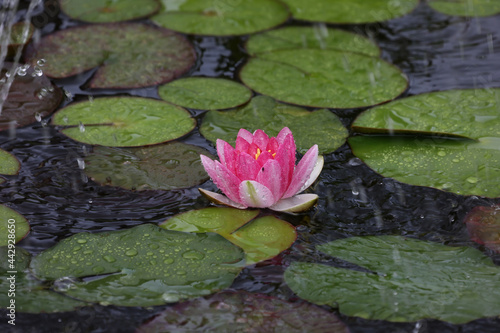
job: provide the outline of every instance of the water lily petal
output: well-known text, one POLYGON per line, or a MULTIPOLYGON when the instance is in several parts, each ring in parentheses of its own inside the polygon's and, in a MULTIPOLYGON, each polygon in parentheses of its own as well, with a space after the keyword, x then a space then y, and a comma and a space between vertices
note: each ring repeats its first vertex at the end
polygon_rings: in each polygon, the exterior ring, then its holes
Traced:
POLYGON ((267 143, 266 151, 270 152, 271 154, 275 154, 277 151, 279 147, 279 145, 278 141, 275 137, 271 137, 269 140, 268 145, 267 143))
POLYGON ((276 138, 279 144, 279 145, 283 144, 283 143, 285 139, 288 135, 292 135, 292 139, 293 137, 291 130, 288 127, 284 127, 279 133, 276 138))
POLYGON ((235 202, 239 202, 239 185, 241 181, 238 177, 231 172, 223 165, 219 161, 215 161, 215 166, 216 176, 212 178, 217 187, 230 199, 235 202))
POLYGON ((291 182, 295 166, 295 158, 296 160, 295 153, 296 149, 294 141, 292 135, 287 135, 284 139, 283 143, 279 147, 277 152, 275 156, 275 160, 277 160, 281 166, 282 178, 285 184, 286 189, 291 182))
POLYGON ((204 155, 200 155, 200 158, 203 166, 205 170, 208 174, 211 179, 215 182, 215 180, 218 176, 216 172, 215 161, 211 160, 211 159, 204 155))
POLYGON ((257 182, 267 187, 273 195, 275 203, 280 199, 282 195, 285 190, 284 184, 281 178, 281 168, 278 162, 273 159, 269 159, 263 166, 260 170, 257 176, 257 182))
POLYGON ((225 160, 224 163, 221 159, 221 164, 225 165, 228 169, 228 170, 234 174, 236 174, 236 170, 238 161, 237 158, 239 154, 237 152, 231 145, 225 142, 224 143, 224 156, 225 160))
POLYGON ((300 161, 297 166, 293 174, 292 179, 288 188, 284 193, 283 198, 291 197, 298 193, 299 191, 309 179, 318 159, 318 146, 314 145, 309 149, 300 161))
POLYGON ((218 193, 217 193, 199 188, 200 193, 204 196, 209 200, 217 204, 221 204, 232 207, 240 209, 244 209, 248 207, 247 206, 237 203, 229 199, 225 196, 218 193))
POLYGON ((264 208, 268 207, 274 204, 275 202, 273 195, 270 189, 263 185, 255 181, 247 180, 242 182, 241 183, 239 189, 240 199, 239 201, 240 203, 249 207, 264 208))
POLYGON ((247 130, 243 129, 240 129, 237 135, 237 139, 238 137, 242 139, 243 139, 249 143, 252 143, 253 141, 253 134, 247 130))
POLYGON ((217 139, 216 142, 216 146, 217 152, 219 159, 222 164, 225 164, 225 153, 224 155, 225 146, 226 142, 220 139, 217 139))
POLYGON ((260 166, 258 162, 250 155, 244 152, 239 154, 237 158, 236 175, 241 181, 248 180, 255 180, 260 170, 260 166))
POLYGON ((321 172, 324 165, 324 160, 323 156, 319 155, 312 171, 309 177, 305 183, 297 193, 299 193, 303 191, 309 187, 317 178, 321 172))
POLYGON ((259 147, 261 151, 266 151, 267 146, 269 141, 269 137, 263 130, 259 129, 255 131, 253 135, 253 143, 254 143, 259 147))
POLYGON ((271 153, 266 151, 263 151, 259 156, 257 160, 258 164, 262 167, 268 160, 273 159, 273 157, 271 153))
POLYGON ((248 151, 249 147, 250 147, 250 143, 240 136, 239 135, 236 139, 235 148, 236 151, 248 151))
POLYGON ((282 199, 275 204, 268 208, 276 211, 289 212, 299 212, 307 210, 311 207, 317 202, 318 198, 317 194, 300 194, 286 199, 282 199))

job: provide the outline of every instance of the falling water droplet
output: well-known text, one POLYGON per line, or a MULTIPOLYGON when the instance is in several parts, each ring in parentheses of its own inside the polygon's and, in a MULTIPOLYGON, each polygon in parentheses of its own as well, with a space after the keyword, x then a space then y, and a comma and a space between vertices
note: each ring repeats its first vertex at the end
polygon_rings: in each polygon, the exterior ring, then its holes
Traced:
POLYGON ((79 124, 79 128, 80 132, 83 132, 81 133, 85 132, 85 127, 83 123, 81 121, 79 124))
POLYGON ((41 122, 42 118, 41 114, 37 112, 36 111, 35 116, 36 121, 41 122))
POLYGON ((77 161, 79 169, 83 170, 84 168, 85 170, 85 163, 84 159, 80 158, 77 158, 77 161))

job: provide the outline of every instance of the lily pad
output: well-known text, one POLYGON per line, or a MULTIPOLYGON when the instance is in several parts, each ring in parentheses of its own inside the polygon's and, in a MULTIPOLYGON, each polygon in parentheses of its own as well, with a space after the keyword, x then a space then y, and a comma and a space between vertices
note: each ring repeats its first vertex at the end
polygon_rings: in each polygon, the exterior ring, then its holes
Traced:
POLYGON ((202 233, 203 232, 214 232, 224 237, 234 244, 242 248, 246 252, 246 265, 273 258, 283 251, 287 249, 295 242, 297 235, 294 227, 287 222, 276 218, 272 216, 268 216, 255 219, 259 212, 258 210, 244 210, 229 208, 210 207, 205 209, 189 211, 175 216, 161 223, 160 227, 165 229, 178 231, 202 233))
POLYGON ((90 144, 107 146, 126 147, 150 145, 173 140, 187 134, 195 128, 196 122, 185 109, 165 102, 147 98, 135 97, 105 97, 87 101, 74 103, 56 112, 53 117, 52 124, 64 126, 61 132, 75 140, 90 144))
POLYGON ((17 175, 20 169, 20 163, 15 156, 8 152, 4 150, 0 149, 0 174, 7 175, 17 175))
POLYGON ((312 6, 309 0, 283 0, 289 7, 295 19, 339 24, 355 24, 385 21, 405 15, 412 11, 418 4, 420 0, 400 0, 396 1, 390 0, 316 0, 312 6))
POLYGON ((150 306, 173 302, 186 298, 207 295, 221 289, 229 287, 241 268, 237 263, 243 259, 243 251, 217 234, 195 234, 164 230, 148 223, 126 230, 104 232, 95 234, 81 233, 68 238, 34 258, 30 266, 36 276, 43 279, 56 280, 55 283, 71 278, 84 278, 68 282, 64 291, 68 295, 85 301, 124 306, 150 306))
POLYGON ((486 206, 477 206, 465 217, 465 221, 470 236, 472 240, 480 244, 484 244, 488 248, 500 254, 500 206, 484 207, 486 206))
POLYGON ((24 33, 25 27, 25 22, 17 22, 11 26, 10 39, 8 46, 7 54, 7 58, 14 58, 19 48, 24 48, 25 46, 31 39, 35 29, 31 23, 28 23, 26 34, 24 33))
MULTIPOLYGON (((60 88, 52 84, 48 78, 42 72, 42 67, 37 65, 33 66, 27 64, 18 66, 15 77, 1 111, 0 116, 0 131, 7 130, 12 128, 25 126, 40 120, 49 115, 58 107, 62 100, 63 94, 60 88)), ((13 63, 5 63, 0 77, 4 78, 8 70, 12 70, 13 63)), ((4 83, 0 83, 0 88, 2 87, 4 83)))
POLYGON ((495 0, 452 0, 454 1, 446 0, 429 0, 428 5, 435 10, 448 15, 460 16, 473 17, 479 17, 495 15, 500 13, 500 3, 495 0))
POLYGON ((204 137, 213 142, 220 138, 234 146, 239 129, 243 128, 252 132, 258 129, 262 129, 270 136, 276 136, 283 127, 288 127, 292 131, 299 152, 304 153, 315 144, 318 144, 320 154, 332 152, 344 144, 348 134, 347 130, 336 115, 327 110, 317 110, 312 112, 302 108, 279 103, 270 97, 262 96, 256 96, 246 105, 230 111, 210 111, 206 114, 200 127, 200 132, 204 137))
POLYGON ((343 51, 312 49, 290 49, 263 53, 259 53, 255 58, 251 58, 244 66, 240 72, 240 77, 244 84, 258 92, 288 103, 317 107, 346 109, 370 106, 390 101, 400 95, 406 90, 408 82, 404 74, 394 66, 379 58, 343 51))
POLYGON ((268 31, 255 35, 250 36, 246 44, 247 52, 252 55, 259 53, 287 49, 311 48, 318 49, 329 49, 359 53, 371 56, 380 56, 380 49, 376 44, 367 38, 357 34, 338 29, 328 28, 324 26, 304 27, 306 26, 290 26, 268 31))
POLYGON ((268 295, 253 294, 241 292, 224 292, 205 298, 200 298, 187 302, 174 305, 157 315, 154 319, 139 327, 136 333, 171 332, 182 330, 193 332, 236 332, 259 333, 281 332, 348 333, 348 328, 333 314, 316 306, 303 302, 290 303, 268 295))
POLYGON ((266 30, 285 22, 289 17, 289 13, 288 9, 282 2, 273 0, 250 0, 231 2, 232 1, 209 0, 184 0, 180 1, 163 1, 164 8, 159 14, 152 17, 153 22, 163 27, 176 31, 188 34, 207 35, 221 36, 250 34, 259 31, 266 30))
POLYGON ((117 186, 132 190, 170 190, 189 187, 200 184, 209 178, 200 161, 200 154, 212 156, 208 151, 199 147, 178 142, 174 142, 169 144, 127 149, 121 148, 95 147, 92 153, 85 158, 85 173, 95 181, 103 185, 117 186))
POLYGON ((321 245, 317 248, 323 252, 362 267, 365 271, 333 267, 314 263, 294 262, 285 273, 285 281, 298 296, 316 304, 326 304, 337 308, 345 315, 377 320, 385 320, 399 322, 415 321, 428 318, 443 320, 455 324, 461 324, 483 317, 500 315, 500 267, 494 265, 491 259, 475 249, 468 247, 452 247, 434 243, 394 236, 369 236, 343 239, 321 245))
POLYGON ((135 0, 115 0, 111 1, 101 0, 88 0, 84 1, 74 0, 65 0, 60 2, 60 6, 62 11, 71 18, 83 21, 95 23, 116 22, 144 18, 153 15, 160 9, 161 5, 158 0, 142 0, 140 4, 135 0))
POLYGON ((500 89, 470 89, 468 90, 455 90, 429 93, 402 99, 369 110, 360 115, 353 124, 353 129, 359 132, 383 134, 388 136, 370 137, 353 137, 348 140, 354 153, 378 173, 412 185, 429 186, 463 195, 476 195, 488 197, 500 197, 500 118, 498 114, 500 95, 500 89), (411 134, 417 137, 400 137, 393 134, 411 134))
POLYGON ((8 207, 4 205, 0 205, 0 246, 5 246, 9 244, 9 240, 14 240, 16 243, 23 239, 28 233, 30 229, 29 223, 26 218, 17 212, 8 207), (8 235, 14 235, 14 237, 12 238, 8 235))
POLYGON ((113 24, 99 24, 78 26, 59 31, 42 38, 36 50, 28 53, 28 58, 33 62, 41 58, 46 60, 44 72, 47 76, 54 78, 65 78, 99 67, 88 83, 88 88, 105 89, 113 89, 138 88, 160 84, 168 82, 185 73, 193 64, 195 60, 195 54, 192 45, 182 36, 171 31, 140 23, 115 23, 113 24))

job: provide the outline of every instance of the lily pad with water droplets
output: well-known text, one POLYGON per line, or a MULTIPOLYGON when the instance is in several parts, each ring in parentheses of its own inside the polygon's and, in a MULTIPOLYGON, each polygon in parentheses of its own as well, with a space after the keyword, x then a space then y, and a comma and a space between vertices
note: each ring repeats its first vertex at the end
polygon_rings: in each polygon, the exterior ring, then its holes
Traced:
POLYGON ((316 0, 312 6, 309 0, 282 0, 289 6, 294 19, 339 24, 355 24, 385 21, 405 15, 412 11, 418 5, 419 0, 356 0, 316 0))
POLYGON ((60 242, 54 247, 44 251, 32 260, 30 267, 37 277, 47 280, 55 280, 55 285, 64 280, 69 281, 61 291, 69 296, 82 300, 122 306, 150 306, 173 302, 183 299, 205 295, 229 287, 241 269, 239 262, 243 259, 243 251, 217 234, 194 234, 165 230, 150 224, 144 224, 125 230, 105 232, 93 234, 87 233, 76 234, 60 242))
POLYGON ((452 0, 454 1, 446 0, 429 0, 428 5, 435 10, 448 15, 460 16, 469 17, 476 17, 491 16, 500 13, 500 2, 495 0, 452 0))
MULTIPOLYGON (((12 129, 30 124, 40 120, 49 115, 58 107, 62 100, 63 94, 60 88, 52 84, 48 78, 43 73, 43 67, 37 65, 31 66, 26 64, 18 66, 15 76, 0 114, 0 131, 12 129)), ((5 80, 5 74, 14 70, 12 63, 5 63, 0 76, 5 80)), ((0 84, 0 89, 3 85, 4 84, 0 84)))
POLYGON ((195 146, 177 142, 167 144, 136 148, 121 148, 99 147, 94 148, 93 152, 85 158, 85 173, 95 181, 103 185, 117 186, 132 190, 170 190, 189 187, 200 184, 209 178, 200 161, 200 155, 213 156, 204 149, 195 146))
POLYGON ((258 210, 242 210, 231 208, 225 208, 212 207, 204 209, 190 211, 175 216, 161 223, 159 226, 165 229, 189 232, 214 232, 224 237, 234 244, 240 247, 245 251, 246 257, 246 264, 253 264, 257 262, 273 258, 283 251, 287 249, 295 242, 297 235, 294 227, 287 222, 276 218, 272 216, 268 216, 255 219, 259 212, 258 210))
POLYGON ((364 107, 383 103, 394 99, 406 90, 408 82, 404 74, 394 66, 377 57, 342 51, 314 49, 289 49, 257 54, 256 58, 251 58, 244 66, 240 72, 240 77, 244 84, 259 93, 270 96, 278 100, 289 103, 314 107, 346 109, 364 107))
POLYGON ((470 236, 472 240, 480 244, 484 244, 488 248, 500 254, 500 206, 493 206, 489 207, 483 206, 477 206, 470 211, 465 218, 465 222, 470 236))
POLYGON ((18 242, 24 238, 28 233, 30 229, 29 223, 26 218, 14 210, 4 205, 0 205, 0 246, 5 246, 9 244, 13 244, 8 240, 14 240, 14 244, 18 242))
POLYGON ((157 144, 173 140, 185 135, 194 129, 196 122, 185 109, 165 102, 147 98, 135 97, 102 97, 94 100, 74 103, 56 112, 53 117, 52 124, 62 126, 61 132, 75 140, 95 145, 122 147, 128 147, 157 144))
POLYGON ((225 109, 236 107, 249 101, 252 96, 252 92, 246 87, 234 81, 218 78, 196 77, 179 79, 159 87, 159 96, 164 100, 174 104, 189 108, 207 110, 225 109))
POLYGON ((17 175, 20 169, 20 163, 15 156, 8 152, 4 150, 0 149, 0 174, 7 175, 17 175))
POLYGON ((269 97, 263 96, 256 96, 246 105, 230 111, 209 111, 205 116, 200 127, 200 133, 206 138, 214 143, 219 138, 234 146, 239 129, 244 128, 252 132, 258 129, 262 129, 270 136, 276 136, 283 127, 289 127, 293 134, 299 152, 304 153, 315 144, 318 144, 320 154, 332 152, 344 144, 348 134, 347 130, 335 114, 327 110, 317 110, 312 112, 302 108, 279 103, 269 97))
POLYGON ((350 138, 349 142, 355 154, 378 173, 412 185, 429 186, 463 195, 475 195, 489 197, 500 197, 500 117, 498 113, 500 97, 500 89, 489 88, 483 89, 453 90, 424 94, 398 100, 366 111, 357 118, 353 124, 353 129, 360 132, 381 134, 387 136, 359 136, 350 138), (395 134, 410 134, 415 137, 393 136, 395 134))
POLYGON ((36 49, 26 54, 32 63, 41 58, 45 59, 44 73, 48 76, 54 78, 66 78, 99 67, 88 83, 88 88, 103 89, 129 89, 155 85, 168 82, 185 73, 193 64, 195 60, 195 54, 192 45, 182 36, 171 31, 140 23, 115 23, 113 24, 99 24, 78 26, 58 31, 43 37, 36 49))
POLYGON ((61 10, 71 18, 83 21, 95 23, 116 22, 144 18, 153 15, 160 9, 161 5, 158 0, 143 0, 139 3, 135 0, 115 0, 111 1, 101 0, 88 0, 84 1, 74 0, 64 0, 60 2, 61 10))
POLYGON ((194 332, 236 332, 259 333, 281 332, 348 333, 348 328, 333 314, 316 306, 303 302, 290 302, 260 294, 253 294, 240 291, 238 292, 224 292, 205 298, 200 298, 172 306, 160 313, 153 319, 138 328, 137 333, 173 332, 183 330, 194 332))
POLYGON ((250 36, 246 44, 247 52, 252 55, 259 53, 287 49, 313 48, 316 49, 329 49, 359 53, 371 56, 380 56, 380 49, 376 44, 367 38, 357 34, 342 30, 330 28, 318 25, 313 27, 297 26, 290 26, 268 31, 255 35, 250 36))
POLYGON ((326 304, 339 309, 344 315, 353 316, 374 320, 385 320, 397 322, 407 322, 425 319, 436 319, 456 324, 462 324, 476 319, 500 315, 500 268, 493 263, 491 259, 476 249, 468 247, 453 247, 440 244, 395 236, 369 236, 367 237, 355 237, 338 240, 318 246, 319 251, 362 267, 357 269, 339 268, 316 263, 294 262, 285 273, 285 280, 289 287, 300 297, 319 305, 326 304))
POLYGON ((249 34, 268 29, 285 22, 289 17, 289 13, 288 9, 282 2, 273 0, 255 0, 233 1, 207 0, 186 0, 182 1, 163 1, 164 8, 159 14, 152 17, 153 22, 163 27, 176 31, 188 34, 207 35, 221 36, 249 34))

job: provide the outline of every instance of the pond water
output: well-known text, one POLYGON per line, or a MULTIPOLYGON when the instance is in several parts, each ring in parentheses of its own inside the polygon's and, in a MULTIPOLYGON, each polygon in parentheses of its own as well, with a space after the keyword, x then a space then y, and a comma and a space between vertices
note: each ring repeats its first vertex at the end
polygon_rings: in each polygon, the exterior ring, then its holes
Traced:
MULTIPOLYGON (((284 269, 293 261, 334 262, 315 251, 316 245, 341 238, 370 235, 402 235, 449 245, 463 245, 479 248, 492 258, 496 264, 500 264, 500 256, 469 240, 463 217, 475 206, 498 204, 500 200, 458 195, 429 188, 408 185, 378 175, 353 155, 348 145, 344 144, 340 149, 325 156, 325 168, 311 190, 319 195, 319 202, 314 209, 297 215, 281 214, 276 215, 296 226, 299 236, 293 247, 275 258, 244 269, 231 286, 231 290, 240 290, 291 299, 297 299, 283 281, 284 269)), ((146 223, 157 224, 176 214, 211 205, 199 193, 197 187, 172 191, 132 191, 99 185, 88 179, 78 163, 93 147, 70 140, 44 121, 16 130, 13 137, 8 131, 0 132, 0 147, 14 154, 23 163, 19 175, 6 177, 8 181, 0 187, 0 201, 24 215, 30 222, 31 232, 18 246, 36 254, 79 232, 95 232, 119 230, 146 223)), ((409 78, 409 87, 404 96, 449 89, 500 87, 500 17, 470 18, 450 17, 432 10, 423 2, 407 16, 376 24, 344 26, 340 28, 369 36, 380 46, 383 58, 399 67, 409 78)), ((68 313, 40 314, 18 313, 15 327, 6 324, 4 318, 0 323, 1 332, 132 332, 141 324, 166 307, 160 306, 145 308, 92 305, 68 313)), ((243 47, 247 37, 187 37, 195 46, 198 59, 195 65, 185 76, 207 76, 238 80, 238 71, 248 58, 243 47)), ((423 320, 411 323, 397 323, 362 319, 343 315, 326 306, 329 311, 336 313, 352 332, 499 332, 500 319, 490 318, 480 319, 467 324, 455 325, 436 320, 423 320)), ((92 91, 81 88, 91 75, 92 71, 76 77, 52 81, 73 95, 62 104, 105 95, 127 95, 158 98, 157 87, 120 91, 92 91)), ((43 35, 81 24, 66 17, 49 1, 45 8, 39 8, 32 21, 43 35)), ((198 133, 197 129, 180 141, 204 147, 216 155, 215 147, 198 133)), ((350 110, 333 110, 341 119, 344 125, 349 126, 362 109, 350 110)), ((191 109, 191 113, 200 123, 205 112, 191 109)), ((286 25, 307 25, 290 19, 286 25)), ((1 317, 5 318, 5 310, 0 310, 1 317)))

